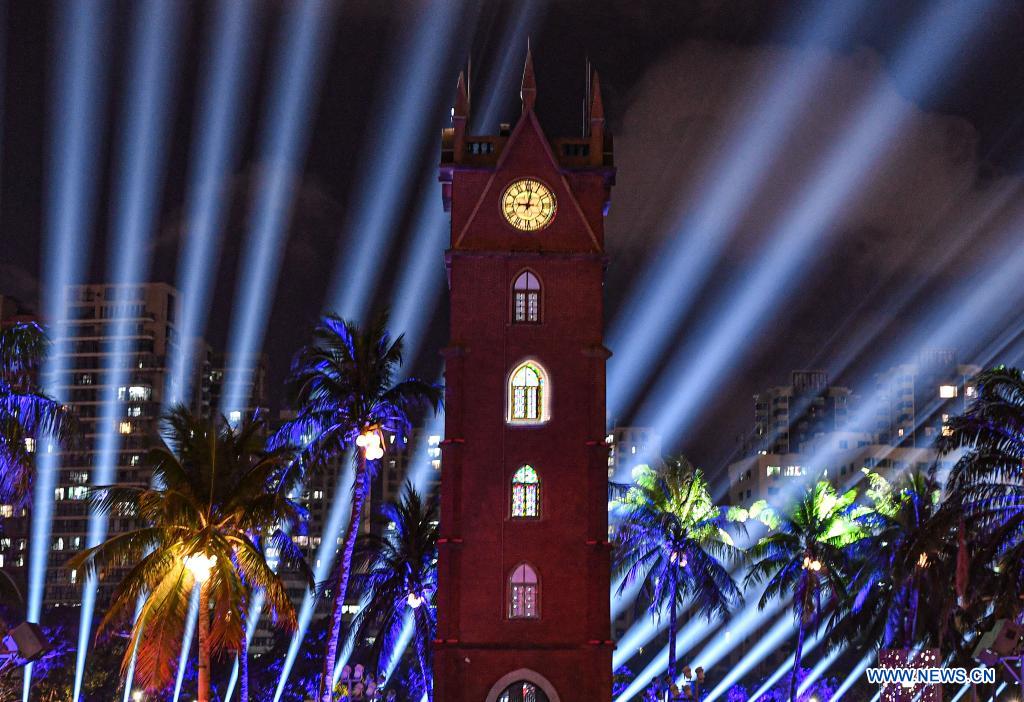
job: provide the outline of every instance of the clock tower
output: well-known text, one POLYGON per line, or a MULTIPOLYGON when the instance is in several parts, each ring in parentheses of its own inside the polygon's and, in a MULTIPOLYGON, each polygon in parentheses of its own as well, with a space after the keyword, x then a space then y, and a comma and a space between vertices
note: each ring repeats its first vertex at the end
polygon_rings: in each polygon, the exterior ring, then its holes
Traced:
POLYGON ((451 217, 451 240, 446 256, 451 308, 450 344, 446 349, 446 412, 439 549, 438 625, 434 663, 437 702, 609 702, 611 698, 610 557, 607 524, 607 450, 605 436, 605 367, 609 353, 603 345, 604 220, 614 179, 610 136, 606 134, 598 75, 588 76, 584 135, 573 138, 547 138, 535 113, 536 84, 528 50, 521 88, 522 113, 514 127, 503 126, 497 135, 468 135, 470 99, 465 79, 460 75, 452 127, 443 133, 440 174, 444 204, 451 217))

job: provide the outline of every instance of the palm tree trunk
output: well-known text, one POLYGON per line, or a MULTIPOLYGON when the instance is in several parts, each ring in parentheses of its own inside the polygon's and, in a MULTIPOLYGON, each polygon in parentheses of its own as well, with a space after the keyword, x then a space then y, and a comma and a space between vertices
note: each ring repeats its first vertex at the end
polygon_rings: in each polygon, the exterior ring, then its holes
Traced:
POLYGON ((333 675, 335 667, 344 607, 350 573, 351 562, 357 537, 367 490, 367 472, 365 454, 357 448, 357 459, 352 506, 349 523, 338 569, 338 577, 336 583, 336 591, 332 614, 332 622, 324 658, 324 665, 320 687, 319 698, 321 702, 333 702, 333 675))
POLYGON ((804 570, 794 601, 800 603, 800 610, 797 618, 798 626, 798 636, 796 648, 794 654, 793 668, 791 674, 789 696, 790 702, 796 702, 800 668, 802 660, 802 654, 805 632, 805 625, 807 605, 806 599, 807 587, 807 576, 804 570))
POLYGON ((670 679, 669 684, 674 684, 676 679, 676 644, 677 612, 676 593, 673 588, 671 599, 669 621, 669 647, 668 674, 670 679))
POLYGON ((796 702, 797 698, 798 681, 800 668, 802 659, 802 650, 804 641, 805 629, 805 624, 801 616, 798 623, 798 636, 794 659, 793 669, 791 675, 789 697, 790 702, 796 702))
POLYGON ((208 581, 200 586, 198 634, 199 640, 198 685, 198 702, 209 702, 210 698, 210 645, 209 636, 210 632, 209 607, 209 588, 208 581))
POLYGON ((909 619, 905 643, 904 647, 908 649, 913 648, 915 642, 918 616, 919 598, 920 591, 916 582, 912 584, 911 600, 908 613, 909 619))
POLYGON ((243 632, 239 654, 239 702, 248 702, 249 696, 249 680, 248 657, 248 633, 246 630, 247 621, 243 618, 243 632))
POLYGON ((426 632, 417 632, 415 635, 418 661, 420 669, 421 679, 428 702, 433 702, 432 677, 428 672, 426 660, 426 650, 425 642, 426 632))

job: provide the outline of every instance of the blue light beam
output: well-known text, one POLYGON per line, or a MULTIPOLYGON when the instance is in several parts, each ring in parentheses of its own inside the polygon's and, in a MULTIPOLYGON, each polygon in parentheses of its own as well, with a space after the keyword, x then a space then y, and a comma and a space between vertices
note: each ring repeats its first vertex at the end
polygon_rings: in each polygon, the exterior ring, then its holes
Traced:
POLYGON ((386 82, 387 92, 374 120, 377 125, 368 145, 371 158, 366 177, 359 178, 352 217, 347 226, 338 255, 338 270, 327 303, 345 319, 362 320, 381 271, 380 258, 387 255, 402 211, 401 202, 410 186, 413 170, 408 167, 409 154, 417 154, 433 135, 423 128, 435 125, 431 120, 423 121, 422 114, 428 114, 445 62, 438 59, 438 52, 448 47, 459 24, 455 19, 463 3, 449 0, 424 0, 410 16, 407 31, 413 31, 409 46, 402 54, 408 59, 396 65, 396 75, 386 82))
MULTIPOLYGON (((654 426, 670 445, 690 426, 707 392, 728 368, 734 367, 740 354, 750 346, 743 341, 754 338, 759 327, 771 319, 771 313, 800 278, 799 271, 810 267, 816 254, 826 250, 830 222, 838 215, 899 134, 907 114, 900 96, 884 85, 851 119, 849 132, 828 153, 810 186, 797 199, 798 204, 776 227, 747 282, 724 307, 710 338, 695 354, 691 348, 674 356, 654 393, 641 409, 639 424, 654 426)), ((894 74, 913 75, 921 93, 930 93, 943 77, 948 79, 947 62, 954 57, 957 48, 971 36, 985 14, 974 4, 944 3, 934 6, 896 58, 894 74)))
POLYGON ((235 310, 229 330, 229 355, 234 361, 225 380, 225 391, 220 411, 226 416, 245 407, 253 366, 246 361, 257 357, 264 339, 270 305, 274 297, 283 256, 284 238, 294 204, 294 184, 302 167, 311 131, 309 127, 320 67, 338 3, 327 0, 304 0, 287 5, 282 44, 275 58, 268 104, 263 119, 259 145, 259 161, 263 169, 254 188, 250 208, 249 230, 240 261, 238 282, 235 295, 235 310))
POLYGON ((874 660, 876 655, 874 652, 869 652, 854 668, 844 680, 831 697, 828 702, 838 702, 842 699, 844 694, 863 676, 865 671, 871 664, 874 660))
MULTIPOLYGON (((326 581, 330 574, 338 549, 338 539, 351 514, 351 503, 350 496, 354 479, 351 457, 347 452, 341 459, 344 470, 343 474, 336 487, 320 543, 317 549, 314 571, 315 581, 319 583, 326 581)), ((303 599, 299 612, 297 629, 290 643, 275 693, 273 702, 279 702, 314 613, 317 599, 314 592, 307 591, 303 599)))
MULTIPOLYGON (((673 337, 669 330, 676 328, 691 307, 700 288, 706 282, 731 233, 746 212, 745 205, 764 182, 787 144, 786 135, 794 126, 801 110, 815 97, 829 63, 820 57, 793 49, 786 62, 751 101, 746 99, 734 108, 732 132, 740 137, 703 169, 709 175, 702 190, 685 199, 696 205, 694 213, 684 207, 675 226, 678 234, 667 239, 649 269, 624 303, 609 331, 609 344, 617 353, 609 360, 608 413, 613 418, 628 410, 656 358, 666 350, 673 337), (641 337, 645 343, 634 342, 641 337)), ((801 32, 804 41, 828 41, 845 31, 861 12, 863 2, 819 2, 815 14, 801 32)))
MULTIPOLYGON (((96 210, 97 190, 100 179, 95 177, 102 147, 102 107, 106 99, 106 69, 101 56, 107 41, 108 6, 101 1, 82 1, 57 7, 52 80, 48 93, 54 106, 47 117, 51 143, 47 167, 42 309, 49 321, 54 350, 45 361, 41 377, 46 393, 66 402, 67 340, 67 286, 81 281, 88 261, 96 210)), ((37 454, 29 552, 27 620, 40 623, 51 540, 54 495, 60 462, 49 440, 38 442, 44 449, 37 454)), ((24 673, 23 702, 27 702, 31 684, 32 664, 27 665, 24 673)))
MULTIPOLYGON (((119 144, 118 164, 112 197, 115 206, 108 258, 112 290, 127 290, 145 280, 149 267, 149 241, 155 227, 163 180, 177 44, 182 6, 173 0, 145 0, 136 5, 131 40, 129 82, 121 116, 125 128, 119 144)), ((111 321, 108 335, 115 340, 104 371, 98 447, 91 483, 94 487, 112 484, 115 480, 121 438, 117 423, 124 417, 123 404, 118 397, 118 388, 126 384, 129 373, 128 362, 134 350, 134 320, 124 310, 111 321)), ((73 700, 79 700, 90 637, 97 590, 95 575, 88 575, 84 584, 76 664, 73 700)), ((87 547, 93 547, 103 542, 107 534, 107 515, 93 510, 89 517, 87 547)))
POLYGON ((191 653, 192 644, 198 620, 200 601, 200 586, 195 586, 191 594, 189 607, 186 620, 186 625, 181 647, 173 695, 173 702, 178 702, 180 695, 185 673, 191 653))
POLYGON ((179 353, 172 357, 166 405, 170 406, 187 401, 191 395, 197 337, 202 335, 209 314, 212 273, 217 267, 224 224, 228 209, 227 191, 243 130, 239 128, 243 111, 242 104, 253 58, 254 30, 258 13, 252 5, 242 0, 219 0, 214 10, 214 25, 209 35, 207 50, 209 60, 195 121, 197 127, 192 149, 182 246, 178 264, 178 305, 179 353))

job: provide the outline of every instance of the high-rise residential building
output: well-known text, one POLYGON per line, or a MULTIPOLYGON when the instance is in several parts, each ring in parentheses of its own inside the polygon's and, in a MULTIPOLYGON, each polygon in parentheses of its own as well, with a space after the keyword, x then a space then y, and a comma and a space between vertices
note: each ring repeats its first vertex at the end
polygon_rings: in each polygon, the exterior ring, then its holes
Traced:
POLYGON ((268 360, 267 355, 262 353, 240 358, 228 354, 212 353, 206 371, 204 384, 207 390, 209 411, 213 413, 226 412, 229 423, 236 424, 244 417, 252 417, 255 412, 265 412, 268 404, 267 372, 268 360), (243 395, 246 399, 245 406, 228 408, 222 405, 226 386, 234 374, 238 374, 244 381, 243 395))
POLYGON ((660 462, 662 457, 662 437, 650 427, 625 427, 616 426, 610 430, 605 442, 609 445, 608 467, 608 476, 611 483, 626 484, 630 482, 632 470, 639 465, 654 465, 660 462))
MULTIPOLYGON (((159 420, 164 404, 169 360, 177 351, 179 343, 174 315, 177 291, 163 282, 137 285, 82 285, 66 288, 68 318, 56 335, 67 342, 53 347, 60 375, 52 380, 56 395, 70 403, 78 420, 78 439, 59 453, 50 556, 46 579, 46 604, 56 606, 78 605, 82 596, 78 573, 63 567, 68 559, 87 544, 89 525, 88 487, 94 483, 94 472, 109 398, 116 398, 116 481, 147 484, 151 473, 144 460, 148 450, 159 444, 159 420), (116 389, 108 388, 114 364, 119 357, 125 365, 122 381, 116 389), (127 330, 127 337, 119 337, 117 329, 127 330)), ((112 534, 137 526, 128 516, 112 515, 107 526, 112 534)), ((117 581, 113 576, 101 581, 101 599, 117 581)))
POLYGON ((424 498, 437 497, 440 484, 441 454, 441 434, 431 434, 426 427, 415 427, 405 439, 399 439, 392 435, 387 437, 388 446, 371 493, 372 512, 376 513, 381 505, 387 502, 394 502, 399 499, 406 481, 412 481, 424 498))
POLYGON ((849 407, 852 393, 849 388, 830 385, 827 371, 818 370, 798 370, 792 372, 790 385, 772 387, 755 395, 755 413, 754 444, 751 448, 781 454, 799 452, 802 444, 808 442, 818 435, 844 429, 849 418, 849 407))
POLYGON ((877 409, 873 430, 879 443, 909 446, 930 446, 945 431, 949 416, 962 413, 976 394, 974 378, 981 370, 980 366, 960 363, 954 350, 932 350, 921 353, 915 361, 896 365, 875 376, 877 409))
MULTIPOLYGON (((5 572, 22 592, 27 587, 26 570, 28 557, 29 515, 26 509, 18 509, 15 505, 0 503, 0 569, 5 572)), ((38 322, 36 316, 16 298, 0 294, 0 329, 19 323, 38 322)), ((30 452, 35 453, 36 445, 35 440, 29 440, 27 448, 30 452)))

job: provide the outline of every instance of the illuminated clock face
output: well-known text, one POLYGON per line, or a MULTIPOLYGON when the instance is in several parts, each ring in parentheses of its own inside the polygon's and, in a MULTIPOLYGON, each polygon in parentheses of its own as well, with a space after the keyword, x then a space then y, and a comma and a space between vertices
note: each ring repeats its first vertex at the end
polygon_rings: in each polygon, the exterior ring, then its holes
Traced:
POLYGON ((514 227, 523 231, 535 231, 545 228, 552 220, 556 211, 556 198, 547 186, 535 179, 520 179, 509 185, 502 195, 501 205, 504 218, 514 227))

